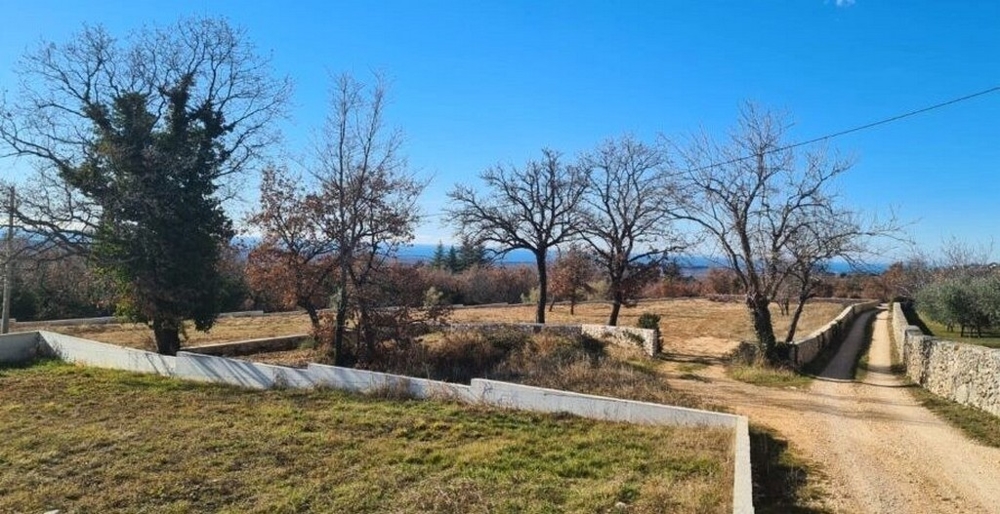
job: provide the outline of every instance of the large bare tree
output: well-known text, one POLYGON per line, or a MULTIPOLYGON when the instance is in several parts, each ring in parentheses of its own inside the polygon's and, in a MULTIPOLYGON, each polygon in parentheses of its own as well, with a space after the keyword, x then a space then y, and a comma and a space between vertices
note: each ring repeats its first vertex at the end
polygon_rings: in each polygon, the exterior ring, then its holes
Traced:
POLYGON ((179 347, 179 333, 183 319, 194 319, 197 329, 209 329, 217 316, 218 264, 220 250, 233 232, 220 203, 232 193, 233 179, 250 166, 275 136, 271 123, 281 114, 289 92, 288 80, 271 78, 269 59, 258 55, 244 32, 222 20, 193 18, 166 27, 142 29, 119 41, 100 27, 88 27, 66 44, 47 43, 23 59, 18 70, 23 86, 16 97, 0 106, 0 139, 11 149, 7 154, 29 159, 38 171, 16 213, 20 226, 38 240, 86 255, 117 281, 121 313, 152 325, 159 352, 174 353, 179 347))
POLYGON ((335 314, 334 340, 331 349, 338 364, 345 364, 344 340, 349 314, 355 313, 368 356, 374 351, 376 332, 371 323, 373 303, 367 295, 367 289, 401 245, 412 240, 415 227, 420 218, 416 203, 426 184, 416 179, 401 151, 402 133, 385 125, 386 87, 381 77, 376 77, 375 84, 365 85, 347 74, 335 79, 332 95, 331 109, 307 170, 315 180, 318 188, 306 198, 314 210, 318 227, 333 246, 338 269, 334 302, 335 314))
POLYGON ((850 160, 831 158, 822 149, 804 153, 791 146, 785 138, 789 123, 784 115, 747 103, 742 107, 737 124, 726 141, 718 142, 704 135, 693 137, 691 144, 679 150, 685 170, 678 175, 678 186, 671 211, 677 218, 691 223, 699 229, 740 281, 759 347, 763 355, 771 361, 779 359, 769 305, 793 270, 795 245, 813 239, 822 241, 833 235, 824 233, 823 225, 835 220, 844 212, 838 205, 834 189, 834 180, 851 167, 850 160))
POLYGON ((580 208, 586 184, 586 173, 582 167, 561 163, 559 152, 544 148, 541 161, 530 161, 522 168, 498 165, 488 169, 479 174, 484 190, 480 192, 468 185, 457 185, 448 194, 454 205, 448 212, 462 237, 477 244, 490 244, 500 248, 501 253, 523 248, 531 252, 535 258, 539 281, 539 296, 536 306, 536 323, 545 323, 545 312, 548 289, 547 262, 549 251, 578 236, 583 225, 583 218, 580 208))
POLYGON ((638 289, 636 282, 650 277, 649 270, 657 268, 666 261, 669 252, 683 248, 680 237, 672 228, 669 206, 673 200, 671 176, 669 172, 667 154, 659 148, 645 144, 628 135, 620 138, 607 140, 595 150, 583 156, 580 163, 588 170, 587 188, 583 198, 585 221, 582 227, 583 237, 592 249, 598 265, 608 279, 612 308, 607 324, 616 326, 622 304, 629 300, 628 295, 638 289))

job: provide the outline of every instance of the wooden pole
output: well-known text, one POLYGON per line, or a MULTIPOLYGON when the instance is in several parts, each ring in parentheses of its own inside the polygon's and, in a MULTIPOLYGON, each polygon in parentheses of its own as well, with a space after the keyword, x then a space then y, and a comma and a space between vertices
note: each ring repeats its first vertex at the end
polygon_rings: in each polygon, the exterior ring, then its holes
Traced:
POLYGON ((6 244, 4 266, 2 317, 0 320, 0 334, 9 334, 12 272, 14 215, 13 213, 15 206, 15 189, 13 185, 9 187, 8 216, 8 220, 6 236, 6 244))

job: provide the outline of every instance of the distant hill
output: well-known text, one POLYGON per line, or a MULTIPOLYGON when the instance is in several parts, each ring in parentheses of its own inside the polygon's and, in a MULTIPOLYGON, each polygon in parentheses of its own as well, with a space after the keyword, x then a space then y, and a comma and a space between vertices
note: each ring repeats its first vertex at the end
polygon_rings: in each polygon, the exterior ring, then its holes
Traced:
MULTIPOLYGON (((697 255, 679 255, 676 259, 681 268, 683 274, 697 278, 704 276, 710 269, 724 267, 719 260, 697 255)), ((436 244, 414 244, 402 247, 398 255, 399 260, 411 263, 431 261, 437 246, 436 244)), ((529 264, 534 266, 535 260, 533 254, 526 250, 514 250, 504 256, 500 264, 512 266, 529 264)), ((829 267, 829 272, 836 274, 849 273, 854 271, 848 263, 841 261, 833 261, 829 267)), ((871 264, 867 272, 879 274, 886 269, 887 264, 871 264)), ((255 238, 247 237, 240 237, 237 242, 251 247, 259 241, 255 238)), ((556 254, 552 252, 551 258, 555 258, 556 254)), ((446 245, 446 250, 450 247, 446 245)))

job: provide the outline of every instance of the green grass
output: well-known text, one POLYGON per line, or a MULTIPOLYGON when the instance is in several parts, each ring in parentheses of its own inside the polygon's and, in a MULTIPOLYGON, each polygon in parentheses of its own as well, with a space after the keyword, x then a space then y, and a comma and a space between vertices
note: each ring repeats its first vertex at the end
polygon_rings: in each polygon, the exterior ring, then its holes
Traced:
MULTIPOLYGON (((1000 447, 1000 418, 976 408, 960 404, 936 395, 914 383, 909 389, 914 397, 921 405, 930 410, 951 425, 959 429, 972 439, 986 445, 994 447, 1000 447)), ((938 333, 931 325, 941 329, 940 333, 947 333, 943 326, 929 321, 924 318, 913 319, 914 314, 910 310, 908 318, 909 323, 916 324, 927 333, 938 333)), ((895 345, 895 334, 890 330, 890 336, 893 343, 893 353, 892 358, 894 370, 906 371, 895 345)), ((982 339, 974 338, 974 341, 982 339)))
POLYGON ((735 380, 759 386, 784 388, 788 387, 807 388, 811 384, 812 378, 801 374, 791 368, 773 367, 765 365, 735 363, 727 366, 726 373, 735 380))
POLYGON ((1000 418, 981 410, 942 398, 918 386, 910 387, 910 389, 915 398, 924 406, 952 425, 960 429, 971 438, 983 444, 994 447, 1000 447, 1000 418))
POLYGON ((0 512, 202 512, 598 512, 611 510, 618 501, 629 504, 628 512, 726 512, 731 508, 731 432, 702 428, 648 427, 600 422, 573 417, 490 410, 444 402, 392 401, 328 391, 253 391, 46 362, 26 369, 0 369, 0 512))
POLYGON ((962 336, 960 331, 953 330, 949 331, 945 325, 930 320, 925 316, 920 316, 925 332, 941 339, 993 348, 1000 348, 1000 334, 987 332, 981 337, 962 336))

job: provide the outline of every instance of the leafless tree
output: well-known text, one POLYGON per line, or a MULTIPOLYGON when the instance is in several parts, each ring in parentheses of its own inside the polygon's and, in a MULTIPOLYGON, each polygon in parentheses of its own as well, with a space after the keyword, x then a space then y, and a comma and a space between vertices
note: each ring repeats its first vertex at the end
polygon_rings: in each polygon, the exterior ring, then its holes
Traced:
POLYGON ((608 324, 616 326, 622 304, 629 300, 628 293, 640 289, 629 283, 641 277, 649 276, 648 269, 658 267, 666 261, 669 252, 680 250, 684 245, 680 237, 672 228, 669 207, 674 197, 671 193, 674 187, 669 172, 667 154, 660 149, 643 143, 629 135, 603 142, 596 150, 582 156, 581 163, 588 171, 587 187, 583 199, 584 213, 583 237, 592 249, 598 265, 608 279, 612 306, 608 324))
POLYGON ((529 161, 522 169, 498 165, 484 171, 479 175, 485 191, 481 193, 466 185, 458 185, 447 194, 454 205, 448 212, 462 237, 477 244, 492 244, 507 252, 517 249, 526 249, 534 255, 539 279, 539 297, 536 306, 536 323, 544 323, 548 288, 547 259, 550 250, 578 236, 583 225, 583 219, 580 208, 586 184, 586 175, 582 167, 562 164, 559 152, 544 148, 541 161, 529 161))
POLYGON ((849 160, 831 158, 822 150, 799 154, 784 138, 788 124, 785 116, 748 103, 741 109, 738 123, 726 142, 717 142, 704 135, 694 137, 689 146, 680 149, 685 171, 680 173, 672 212, 677 218, 691 223, 701 231, 720 254, 741 283, 759 347, 766 358, 777 361, 776 342, 769 306, 782 284, 792 272, 793 246, 797 241, 822 240, 826 238, 822 225, 835 221, 842 212, 833 193, 834 180, 852 166, 849 160))
POLYGON ((419 218, 416 202, 426 185, 410 172, 407 161, 401 152, 402 133, 385 126, 386 87, 382 79, 377 76, 374 85, 365 85, 347 74, 336 78, 332 93, 331 111, 313 152, 313 158, 307 169, 316 183, 316 191, 307 197, 319 230, 333 246, 338 269, 336 276, 334 339, 330 349, 337 364, 345 364, 344 337, 349 315, 356 312, 366 351, 370 354, 374 351, 375 331, 371 324, 373 303, 366 293, 375 276, 402 245, 410 241, 419 218))
POLYGON ((786 344, 792 342, 805 304, 822 284, 818 276, 833 259, 843 260, 856 269, 865 269, 866 257, 879 253, 878 241, 903 241, 903 228, 894 215, 884 219, 876 217, 865 217, 860 213, 850 210, 832 201, 816 208, 802 210, 797 216, 811 216, 812 219, 797 220, 794 224, 800 228, 788 238, 787 251, 787 281, 785 289, 795 295, 796 304, 785 340, 786 344))

